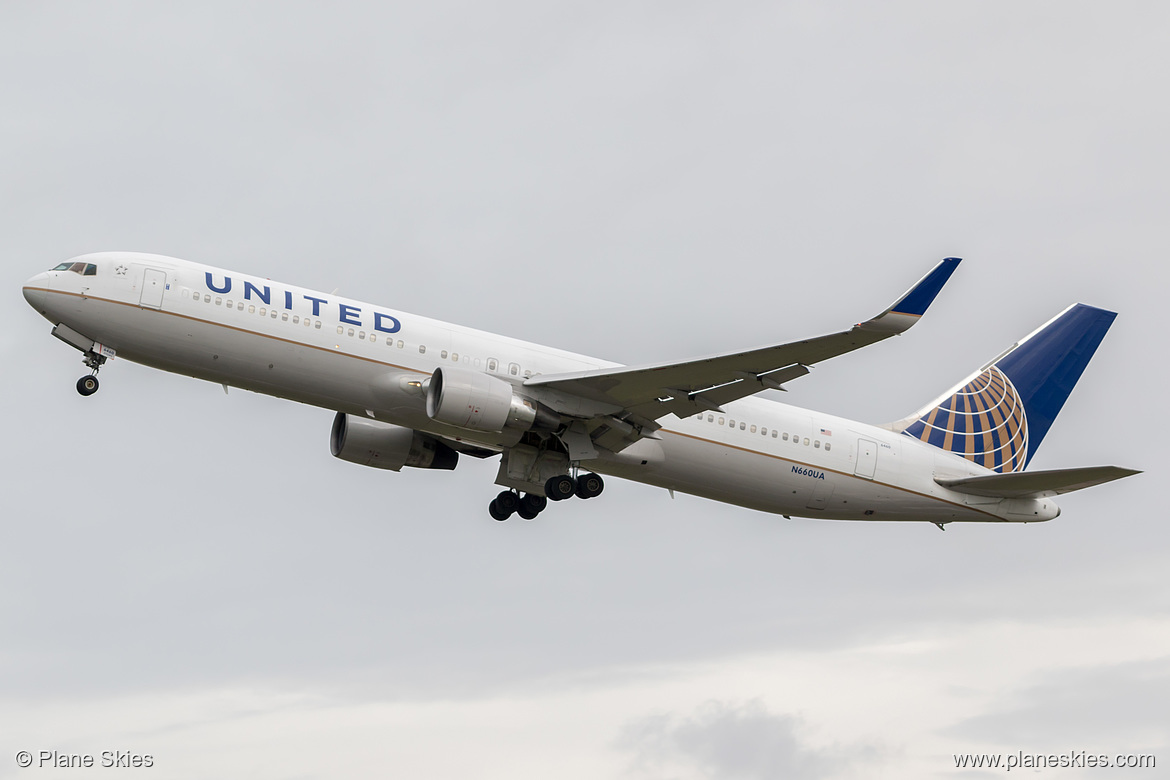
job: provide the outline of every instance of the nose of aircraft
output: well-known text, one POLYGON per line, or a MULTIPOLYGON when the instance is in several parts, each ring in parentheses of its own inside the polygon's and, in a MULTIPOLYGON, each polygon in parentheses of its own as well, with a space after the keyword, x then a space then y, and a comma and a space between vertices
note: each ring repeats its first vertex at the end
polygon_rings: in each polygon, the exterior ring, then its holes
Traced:
POLYGON ((43 272, 36 275, 25 282, 23 289, 23 295, 30 305, 39 311, 43 311, 48 290, 50 286, 50 276, 47 272, 43 272))

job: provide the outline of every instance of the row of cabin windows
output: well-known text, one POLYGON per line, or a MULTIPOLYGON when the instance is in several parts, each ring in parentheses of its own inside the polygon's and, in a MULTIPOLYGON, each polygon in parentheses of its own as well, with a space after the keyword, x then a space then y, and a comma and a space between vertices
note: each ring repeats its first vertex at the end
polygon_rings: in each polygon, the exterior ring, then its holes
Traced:
MULTIPOLYGON (((261 307, 257 308, 254 304, 248 304, 247 309, 248 313, 275 319, 279 318, 286 323, 290 321, 296 325, 302 324, 306 327, 323 328, 320 320, 315 321, 307 317, 303 318, 299 315, 279 311, 275 308, 261 307)), ((245 304, 241 301, 225 300, 219 296, 214 297, 209 294, 205 294, 201 297, 204 303, 210 304, 214 301, 214 305, 241 311, 245 311, 245 304)), ((197 291, 190 295, 195 302, 199 302, 201 296, 197 291)))
MULTIPOLYGON (((759 432, 763 437, 770 434, 771 438, 778 438, 785 442, 790 441, 795 444, 801 444, 801 437, 796 433, 791 434, 774 429, 770 430, 766 427, 758 427, 754 424, 749 425, 745 422, 727 418, 719 416, 717 422, 720 426, 726 425, 733 430, 738 424, 738 429, 742 431, 748 431, 753 434, 759 432)), ((803 445, 809 447, 810 443, 816 448, 821 448, 822 442, 818 439, 814 440, 809 437, 803 437, 803 445)), ((706 414, 706 421, 712 423, 716 422, 716 417, 712 414, 706 414)), ((826 451, 831 451, 831 442, 826 441, 823 446, 826 451)), ((704 415, 700 414, 697 418, 702 419, 704 415)))
MULTIPOLYGON (((246 307, 249 313, 257 313, 262 317, 269 316, 274 319, 279 315, 282 321, 290 321, 289 312, 279 312, 274 308, 270 310, 266 307, 261 307, 257 310, 256 305, 250 304, 246 307)), ((363 330, 357 330, 339 325, 336 332, 340 335, 346 335, 375 343, 378 339, 375 333, 368 334, 363 330)), ((442 350, 440 354, 443 360, 450 358, 453 362, 459 362, 459 353, 442 350)), ((508 363, 507 370, 510 375, 518 377, 521 373, 521 367, 516 363, 508 363)), ((487 358, 487 370, 493 372, 499 371, 499 361, 495 358, 487 358)), ((396 341, 392 338, 386 338, 385 343, 389 347, 405 348, 405 342, 400 339, 396 341)), ((234 308, 243 311, 245 307, 244 302, 234 302, 229 298, 226 302, 226 308, 234 308)), ((314 321, 306 317, 302 323, 307 327, 313 326, 317 329, 321 329, 322 325, 321 321, 314 321)), ((291 320, 293 324, 300 324, 303 318, 293 313, 291 320)), ((218 306, 225 305, 223 297, 216 296, 213 303, 218 306)), ((208 304, 212 303, 213 297, 206 293, 202 300, 208 304)), ((427 350, 426 345, 419 345, 419 354, 425 354, 427 350)), ((196 291, 191 297, 197 302, 201 296, 196 291)), ((531 370, 524 370, 523 375, 527 378, 532 376, 531 370)), ((475 368, 480 367, 480 358, 475 358, 475 368)))

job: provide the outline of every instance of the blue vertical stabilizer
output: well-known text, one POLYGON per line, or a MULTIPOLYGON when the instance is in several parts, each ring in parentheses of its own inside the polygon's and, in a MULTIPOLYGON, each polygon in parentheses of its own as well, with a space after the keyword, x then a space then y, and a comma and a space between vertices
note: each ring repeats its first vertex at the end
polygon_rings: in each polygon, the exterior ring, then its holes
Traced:
POLYGON ((1003 474, 1025 469, 1113 321, 1117 313, 1077 303, 1041 327, 983 369, 899 426, 902 432, 1003 474))

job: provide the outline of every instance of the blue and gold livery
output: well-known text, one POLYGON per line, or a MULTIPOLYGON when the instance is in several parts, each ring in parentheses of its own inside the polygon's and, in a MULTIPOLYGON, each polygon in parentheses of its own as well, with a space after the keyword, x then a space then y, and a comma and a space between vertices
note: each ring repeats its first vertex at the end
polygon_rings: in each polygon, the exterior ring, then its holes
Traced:
POLYGON ((1027 466, 1117 314, 1116 313, 1076 303, 1011 348, 995 362, 915 415, 900 431, 999 473, 1021 472, 1027 466))
POLYGON ((960 455, 984 467, 1003 473, 1022 470, 1027 461, 1028 439, 1027 416, 1018 392, 1005 374, 993 365, 982 372, 924 416, 905 429, 904 433, 960 455))

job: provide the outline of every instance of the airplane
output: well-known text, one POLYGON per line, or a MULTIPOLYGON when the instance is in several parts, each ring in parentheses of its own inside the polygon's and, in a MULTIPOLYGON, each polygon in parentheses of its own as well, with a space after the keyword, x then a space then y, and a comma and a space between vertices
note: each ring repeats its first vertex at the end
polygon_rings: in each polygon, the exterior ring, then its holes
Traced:
POLYGON ((76 385, 83 397, 98 391, 98 370, 116 356, 155 368, 335 411, 330 437, 331 454, 351 463, 398 472, 403 468, 455 469, 460 457, 501 457, 495 484, 505 488, 488 503, 490 517, 535 519, 551 502, 600 496, 606 475, 783 516, 849 520, 932 522, 943 530, 951 522, 1042 522, 1060 515, 1053 497, 1141 472, 1114 466, 1027 471, 1035 453, 1117 314, 1074 303, 924 407, 897 422, 873 425, 790 406, 756 394, 797 380, 818 363, 905 332, 921 319, 961 261, 947 257, 880 314, 839 332, 815 338, 669 363, 627 366, 220 268, 153 254, 110 252, 78 256, 27 280, 22 291, 29 304, 53 324, 52 335, 81 351, 89 371, 76 385))

